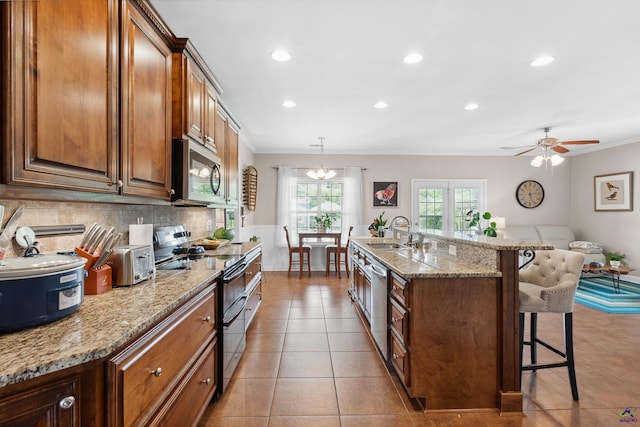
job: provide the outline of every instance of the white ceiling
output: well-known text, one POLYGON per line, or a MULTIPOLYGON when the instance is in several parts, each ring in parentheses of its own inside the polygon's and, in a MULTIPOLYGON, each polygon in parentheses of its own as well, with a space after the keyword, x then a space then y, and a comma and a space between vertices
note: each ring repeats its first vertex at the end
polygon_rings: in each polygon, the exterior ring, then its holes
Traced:
MULTIPOLYGON (((545 134, 539 129, 551 125, 550 136, 565 140, 599 139, 599 149, 640 141, 640 0, 255 0, 151 0, 176 36, 190 38, 223 87, 223 99, 240 123, 245 140, 255 153, 318 153, 318 136, 326 137, 324 154, 513 155, 519 150, 504 150, 499 147, 532 145, 545 134), (270 59, 271 51, 284 47, 294 58, 281 64, 270 59), (528 64, 539 55, 552 55, 556 60, 547 67, 534 68, 528 64), (425 56, 420 64, 408 66, 401 59, 412 50, 425 56), (285 110, 280 103, 290 97, 298 106, 285 110), (383 111, 371 106, 382 98, 390 105, 383 111), (481 106, 472 112, 462 108, 471 101, 481 106)), ((594 146, 571 146, 572 155, 594 150, 594 146)))

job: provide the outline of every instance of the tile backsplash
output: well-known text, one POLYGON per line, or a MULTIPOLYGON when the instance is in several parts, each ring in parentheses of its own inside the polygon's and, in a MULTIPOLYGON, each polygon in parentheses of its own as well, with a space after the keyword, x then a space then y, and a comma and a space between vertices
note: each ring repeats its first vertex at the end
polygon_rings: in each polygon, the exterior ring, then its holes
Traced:
MULTIPOLYGON (((136 218, 143 217, 143 223, 158 226, 184 224, 194 239, 207 235, 206 225, 210 219, 216 225, 216 210, 202 207, 187 207, 134 205, 99 203, 73 202, 59 202, 0 199, 0 203, 5 207, 5 213, 0 226, 3 227, 18 207, 24 205, 24 211, 17 226, 41 226, 83 224, 86 228, 94 222, 106 227, 115 227, 117 231, 124 233, 119 245, 128 244, 128 232, 129 224, 136 224, 136 218)), ((39 250, 44 253, 48 253, 67 250, 73 250, 80 242, 82 234, 75 234, 48 236, 36 236, 39 250)), ((7 257, 22 255, 24 250, 12 239, 12 244, 7 253, 7 257)))

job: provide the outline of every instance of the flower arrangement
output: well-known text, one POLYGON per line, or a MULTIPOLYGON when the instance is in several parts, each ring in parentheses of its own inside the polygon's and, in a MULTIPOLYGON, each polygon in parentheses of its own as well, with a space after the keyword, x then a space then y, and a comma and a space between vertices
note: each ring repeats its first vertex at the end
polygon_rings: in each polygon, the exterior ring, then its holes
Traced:
POLYGON ((489 221, 493 215, 489 212, 484 212, 481 216, 479 211, 474 209, 467 212, 465 220, 469 222, 469 227, 472 228, 476 227, 480 227, 480 222, 481 218, 490 222, 486 228, 482 229, 482 233, 487 236, 492 237, 497 237, 497 233, 496 228, 497 225, 495 221, 489 221))
POLYGON ((373 222, 369 225, 368 229, 370 230, 370 234, 380 236, 381 232, 383 236, 384 232, 384 228, 387 222, 387 219, 384 219, 384 215, 385 211, 383 211, 378 217, 374 218, 373 222))
POLYGON ((315 216, 314 219, 318 228, 319 229, 323 231, 330 230, 332 225, 333 219, 328 213, 324 213, 320 216, 315 216))

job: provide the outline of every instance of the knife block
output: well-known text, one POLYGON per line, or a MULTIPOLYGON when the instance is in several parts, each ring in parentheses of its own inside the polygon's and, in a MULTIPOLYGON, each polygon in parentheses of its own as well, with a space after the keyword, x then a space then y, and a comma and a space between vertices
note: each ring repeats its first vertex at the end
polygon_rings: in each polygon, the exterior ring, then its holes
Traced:
POLYGON ((85 280, 84 289, 84 295, 98 295, 110 291, 112 288, 112 267, 106 264, 99 269, 90 268, 88 271, 88 275, 85 280))
POLYGON ((93 267, 98 258, 97 256, 94 256, 77 247, 76 246, 75 251, 79 256, 80 256, 86 259, 87 259, 87 261, 84 266, 84 269, 88 271, 93 267))

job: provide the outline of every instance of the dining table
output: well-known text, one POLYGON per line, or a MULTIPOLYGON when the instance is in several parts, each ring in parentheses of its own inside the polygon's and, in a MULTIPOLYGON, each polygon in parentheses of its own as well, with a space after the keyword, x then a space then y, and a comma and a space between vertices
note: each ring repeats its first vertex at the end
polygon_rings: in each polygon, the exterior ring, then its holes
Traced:
MULTIPOLYGON (((334 232, 316 231, 312 232, 298 232, 299 242, 298 246, 300 263, 299 278, 302 278, 303 266, 302 260, 303 252, 303 244, 306 239, 314 239, 318 240, 324 238, 332 238, 337 246, 336 261, 338 266, 340 266, 340 257, 341 253, 340 249, 341 243, 341 232, 334 232)), ((337 272, 338 278, 341 278, 340 269, 339 267, 337 272)))

